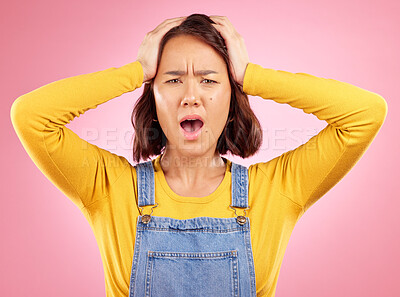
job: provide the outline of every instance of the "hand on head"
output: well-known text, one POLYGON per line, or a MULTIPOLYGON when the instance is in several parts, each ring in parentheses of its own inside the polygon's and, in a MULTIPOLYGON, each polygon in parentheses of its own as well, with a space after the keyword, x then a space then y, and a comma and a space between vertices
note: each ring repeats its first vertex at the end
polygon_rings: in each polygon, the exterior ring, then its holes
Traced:
POLYGON ((142 66, 144 74, 143 82, 145 82, 153 78, 156 73, 157 61, 159 46, 161 40, 165 34, 172 28, 181 24, 186 17, 179 17, 165 20, 152 31, 147 33, 142 43, 139 48, 137 58, 136 60, 139 61, 142 66))
POLYGON ((212 24, 219 32, 224 39, 233 68, 231 70, 234 77, 237 83, 243 86, 244 75, 247 66, 249 62, 249 58, 247 50, 244 41, 243 37, 237 32, 229 20, 226 16, 209 16, 216 24, 212 24))
MULTIPOLYGON (((239 85, 243 86, 244 75, 249 62, 249 58, 243 37, 237 32, 229 20, 226 16, 209 16, 216 24, 212 24, 218 31, 224 39, 233 68, 231 71, 235 80, 239 85)), ((137 59, 141 64, 143 69, 144 75, 143 81, 146 82, 154 77, 156 73, 158 53, 160 42, 164 35, 172 28, 181 24, 187 17, 179 17, 165 20, 152 31, 147 33, 142 43, 139 48, 137 59)))

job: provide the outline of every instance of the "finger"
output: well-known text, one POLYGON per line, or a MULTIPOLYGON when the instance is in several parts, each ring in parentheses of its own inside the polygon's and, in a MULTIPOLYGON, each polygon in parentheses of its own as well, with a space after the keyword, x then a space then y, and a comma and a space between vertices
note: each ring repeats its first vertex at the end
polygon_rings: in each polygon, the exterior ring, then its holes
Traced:
POLYGON ((222 36, 226 42, 227 38, 226 40, 227 35, 226 28, 224 26, 217 24, 212 24, 222 36))
POLYGON ((222 19, 223 17, 224 16, 212 15, 209 17, 214 20, 215 19, 222 19))
POLYGON ((210 16, 211 19, 216 22, 220 24, 225 24, 232 25, 228 18, 225 16, 210 16))
POLYGON ((212 21, 213 21, 217 24, 221 24, 219 25, 223 24, 223 22, 220 16, 214 16, 210 17, 212 21))
POLYGON ((240 35, 229 21, 228 22, 224 21, 221 21, 223 22, 217 24, 213 24, 221 34, 222 35, 223 33, 226 37, 228 36, 237 37, 240 35))
POLYGON ((159 25, 152 31, 155 35, 156 34, 160 31, 167 29, 165 28, 170 28, 176 26, 186 19, 186 17, 177 17, 179 18, 168 19, 164 21, 159 25))
POLYGON ((175 18, 165 20, 163 23, 160 24, 165 24, 169 23, 178 22, 185 19, 187 17, 179 17, 175 18))
POLYGON ((230 33, 235 34, 236 32, 235 28, 226 16, 215 16, 215 19, 213 16, 212 20, 216 22, 218 24, 227 28, 230 33))
POLYGON ((161 25, 164 24, 172 23, 182 21, 188 17, 179 17, 170 19, 164 21, 161 25))
POLYGON ((166 20, 160 24, 160 25, 156 27, 156 30, 164 27, 167 26, 176 25, 174 24, 179 23, 183 21, 186 17, 179 17, 181 18, 177 18, 166 20))

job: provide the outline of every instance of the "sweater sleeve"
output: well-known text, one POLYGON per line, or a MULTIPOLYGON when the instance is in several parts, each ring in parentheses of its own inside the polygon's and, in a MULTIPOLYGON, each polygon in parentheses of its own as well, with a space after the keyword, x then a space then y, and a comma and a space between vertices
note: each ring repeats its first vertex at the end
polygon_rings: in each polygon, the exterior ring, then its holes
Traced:
POLYGON ((143 70, 140 62, 136 61, 117 68, 113 67, 105 70, 62 79, 43 86, 17 98, 11 106, 10 114, 12 123, 18 137, 27 153, 44 175, 76 205, 81 209, 103 198, 107 197, 109 188, 129 166, 129 162, 125 158, 93 145, 82 139, 65 125, 88 110, 93 109, 109 100, 140 87, 143 82, 143 70))
POLYGON ((254 164, 252 169, 263 172, 268 180, 279 188, 280 193, 300 207, 304 212, 343 178, 363 155, 379 131, 387 115, 387 104, 383 97, 377 94, 340 81, 313 76, 305 73, 292 73, 284 71, 264 68, 258 65, 249 63, 244 77, 243 90, 247 94, 273 100, 281 104, 286 103, 293 107, 301 109, 306 113, 315 115, 318 119, 326 121, 328 125, 304 144, 277 157, 267 162, 254 164))

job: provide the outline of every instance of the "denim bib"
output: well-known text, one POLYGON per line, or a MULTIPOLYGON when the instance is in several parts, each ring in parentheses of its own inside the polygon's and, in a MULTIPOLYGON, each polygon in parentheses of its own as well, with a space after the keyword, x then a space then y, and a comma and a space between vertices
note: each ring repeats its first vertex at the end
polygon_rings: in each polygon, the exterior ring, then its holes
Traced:
MULTIPOLYGON (((239 216, 228 218, 197 217, 184 220, 146 215, 139 215, 137 221, 136 236, 129 288, 129 297, 136 296, 178 297, 197 296, 242 296, 256 296, 255 271, 250 236, 250 222, 247 216, 239 216)), ((138 191, 138 207, 155 205, 154 170, 152 160, 136 164, 138 191)), ((236 211, 233 207, 248 209, 248 170, 244 166, 231 162, 232 190, 231 208, 236 211)))

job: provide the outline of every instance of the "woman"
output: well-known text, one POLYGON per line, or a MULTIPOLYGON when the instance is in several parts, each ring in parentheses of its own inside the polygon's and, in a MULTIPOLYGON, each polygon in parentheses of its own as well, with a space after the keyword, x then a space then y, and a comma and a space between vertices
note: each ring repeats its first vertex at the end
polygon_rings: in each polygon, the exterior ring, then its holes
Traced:
POLYGON ((195 14, 191 16, 166 20, 144 38, 135 61, 124 66, 68 78, 51 83, 18 98, 12 106, 11 115, 16 132, 29 155, 44 174, 79 207, 92 227, 102 256, 107 296, 274 296, 281 263, 292 230, 304 212, 345 176, 365 152, 383 124, 387 111, 386 101, 377 94, 340 81, 316 77, 305 73, 293 73, 266 68, 250 63, 244 41, 226 17, 195 14), (254 164, 247 168, 221 156, 227 152, 246 158, 256 153, 262 142, 261 127, 249 106, 247 95, 257 96, 302 109, 329 124, 308 142, 269 161, 254 164), (157 158, 132 166, 125 158, 111 153, 87 142, 65 127, 73 118, 109 100, 140 87, 145 82, 146 86, 133 111, 135 134, 133 153, 135 161, 145 160, 152 156, 157 158))

